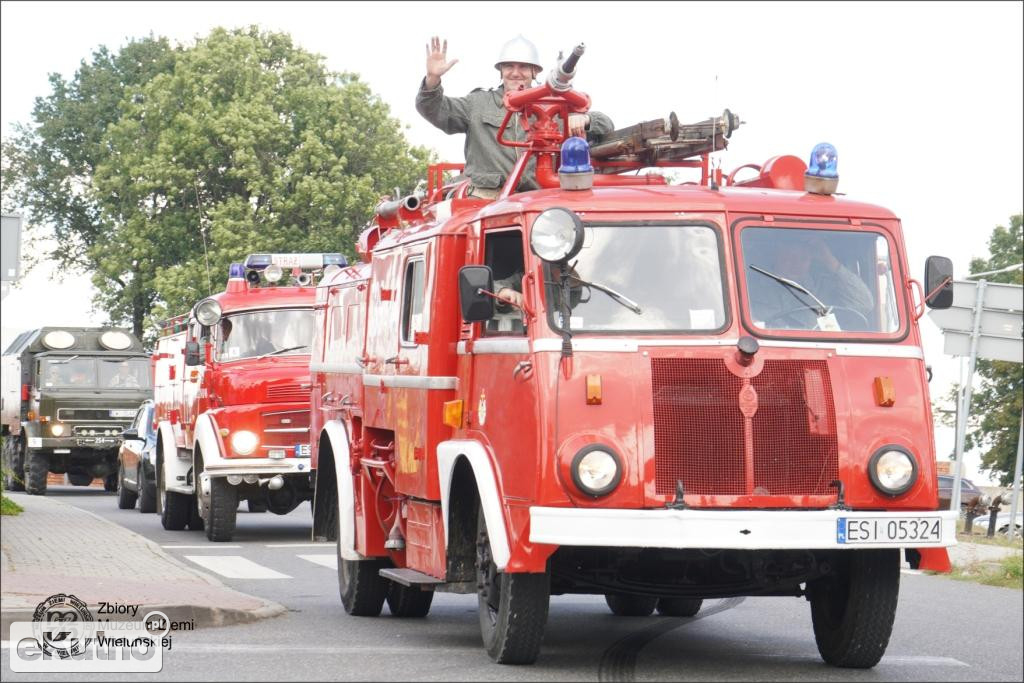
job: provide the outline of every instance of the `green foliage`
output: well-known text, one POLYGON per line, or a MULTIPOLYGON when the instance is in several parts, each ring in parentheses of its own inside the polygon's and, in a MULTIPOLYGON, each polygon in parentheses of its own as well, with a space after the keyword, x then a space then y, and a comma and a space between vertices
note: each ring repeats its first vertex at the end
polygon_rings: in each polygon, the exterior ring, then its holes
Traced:
MULTIPOLYGON (((965 448, 983 447, 982 467, 1000 478, 1000 484, 1011 484, 1022 413, 1022 396, 1024 392, 1024 366, 1016 363, 978 359, 976 369, 980 377, 972 395, 971 415, 980 417, 976 429, 968 432, 965 448)), ((973 259, 970 265, 971 273, 989 272, 1024 262, 1024 243, 1022 239, 1022 225, 1024 214, 1018 214, 1010 217, 1010 227, 996 226, 989 241, 990 259, 973 259)), ((1015 284, 1024 284, 1022 269, 1017 269, 984 277, 987 281, 1015 284)))
POLYGON ((367 222, 379 197, 397 186, 411 190, 431 159, 426 149, 409 147, 387 106, 354 74, 327 72, 320 57, 295 46, 288 35, 252 29, 216 30, 190 48, 170 50, 164 41, 143 41, 148 47, 163 46, 162 58, 149 70, 108 98, 86 97, 80 83, 100 72, 114 78, 119 57, 139 44, 133 42, 114 58, 103 49, 77 73, 71 88, 55 76, 53 102, 64 103, 69 88, 87 103, 74 130, 68 130, 72 107, 36 106, 36 130, 26 130, 4 153, 5 168, 19 168, 19 177, 41 179, 24 197, 82 210, 40 212, 70 244, 66 263, 89 267, 99 294, 96 302, 116 322, 130 318, 139 334, 146 316, 163 317, 186 311, 197 299, 223 289, 228 266, 253 252, 341 251, 352 257, 356 232, 367 222), (86 139, 95 153, 69 186, 83 189, 68 200, 67 182, 53 175, 63 156, 35 169, 55 139, 68 148, 77 139, 86 139))

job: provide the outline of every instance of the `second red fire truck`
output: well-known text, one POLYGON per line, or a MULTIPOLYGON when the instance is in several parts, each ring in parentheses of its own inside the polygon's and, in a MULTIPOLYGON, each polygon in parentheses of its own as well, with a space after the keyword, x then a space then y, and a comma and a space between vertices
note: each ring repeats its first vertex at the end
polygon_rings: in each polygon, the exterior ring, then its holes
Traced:
POLYGON ((249 510, 286 514, 312 497, 309 427, 308 363, 313 326, 314 274, 346 263, 341 254, 253 254, 242 264, 232 264, 226 290, 198 302, 189 313, 164 323, 154 356, 155 419, 158 423, 156 476, 159 513, 164 529, 204 528, 210 541, 230 541, 234 535, 238 502, 248 500, 249 510))
POLYGON ((950 568, 945 547, 955 543, 955 514, 937 510, 935 456, 929 397, 918 320, 926 307, 951 303, 949 259, 929 258, 924 286, 911 276, 899 218, 884 208, 835 195, 835 152, 829 145, 816 146, 810 166, 790 155, 726 176, 709 168, 709 152, 723 147, 739 120, 731 114, 687 127, 672 118, 623 129, 592 150, 555 124, 590 106, 588 97, 569 88, 575 57, 560 66, 546 84, 506 95, 506 126, 513 115, 529 130, 527 149, 495 202, 466 197, 466 183, 441 186, 441 167, 432 167, 427 193, 382 204, 357 248, 364 261, 325 278, 317 289, 317 320, 311 361, 312 453, 316 474, 314 536, 337 540, 340 598, 350 615, 378 615, 386 601, 395 616, 424 617, 436 590, 476 594, 484 648, 499 663, 530 663, 539 654, 552 594, 602 594, 614 614, 693 616, 707 599, 746 596, 790 596, 809 600, 816 643, 825 662, 842 667, 873 667, 886 651, 897 604, 901 562, 941 571, 950 568), (594 174, 593 165, 611 171, 660 166, 698 167, 700 183, 669 185, 661 175, 594 174), (513 192, 531 157, 541 190, 513 192))

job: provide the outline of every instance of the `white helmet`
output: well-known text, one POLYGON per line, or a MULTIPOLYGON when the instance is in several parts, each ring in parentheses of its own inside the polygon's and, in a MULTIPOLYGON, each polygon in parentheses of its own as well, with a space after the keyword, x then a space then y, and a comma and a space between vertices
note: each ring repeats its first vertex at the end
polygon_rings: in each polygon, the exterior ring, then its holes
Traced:
POLYGON ((533 66, 542 71, 536 46, 520 34, 515 38, 505 43, 500 51, 498 59, 494 66, 499 70, 502 63, 511 62, 525 63, 533 66))

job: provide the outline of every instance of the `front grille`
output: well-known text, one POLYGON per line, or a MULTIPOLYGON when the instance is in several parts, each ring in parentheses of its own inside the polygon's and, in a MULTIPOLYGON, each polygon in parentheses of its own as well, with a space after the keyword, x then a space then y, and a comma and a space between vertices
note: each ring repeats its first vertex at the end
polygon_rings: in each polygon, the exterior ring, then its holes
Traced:
POLYGON ((309 444, 310 414, 308 410, 294 410, 292 411, 275 411, 261 414, 262 429, 261 442, 264 448, 286 448, 291 456, 295 444, 309 444))
POLYGON ((812 495, 833 493, 829 483, 837 478, 838 460, 834 405, 827 365, 822 361, 766 360, 762 372, 749 382, 757 395, 757 410, 750 421, 752 485, 748 484, 747 457, 744 434, 746 420, 739 407, 739 394, 745 382, 731 373, 720 359, 652 359, 652 391, 654 418, 656 494, 673 495, 677 480, 682 480, 687 494, 718 495, 812 495))
POLYGON ((308 389, 302 389, 299 384, 278 384, 267 387, 266 397, 267 401, 272 402, 278 401, 281 402, 309 402, 310 398, 310 393, 308 389))

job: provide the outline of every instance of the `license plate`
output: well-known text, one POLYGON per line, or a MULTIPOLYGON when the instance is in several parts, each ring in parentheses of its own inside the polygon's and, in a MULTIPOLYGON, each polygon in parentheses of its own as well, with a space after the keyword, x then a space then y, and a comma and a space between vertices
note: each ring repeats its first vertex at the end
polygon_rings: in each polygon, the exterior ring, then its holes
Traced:
POLYGON ((110 409, 110 416, 113 418, 127 418, 134 417, 137 411, 129 409, 110 409))
POLYGON ((297 444, 294 448, 295 457, 310 457, 310 448, 309 444, 297 444))
POLYGON ((838 544, 883 543, 902 544, 920 542, 939 542, 942 537, 941 519, 937 517, 891 518, 876 518, 840 517, 837 521, 837 540, 838 544))

